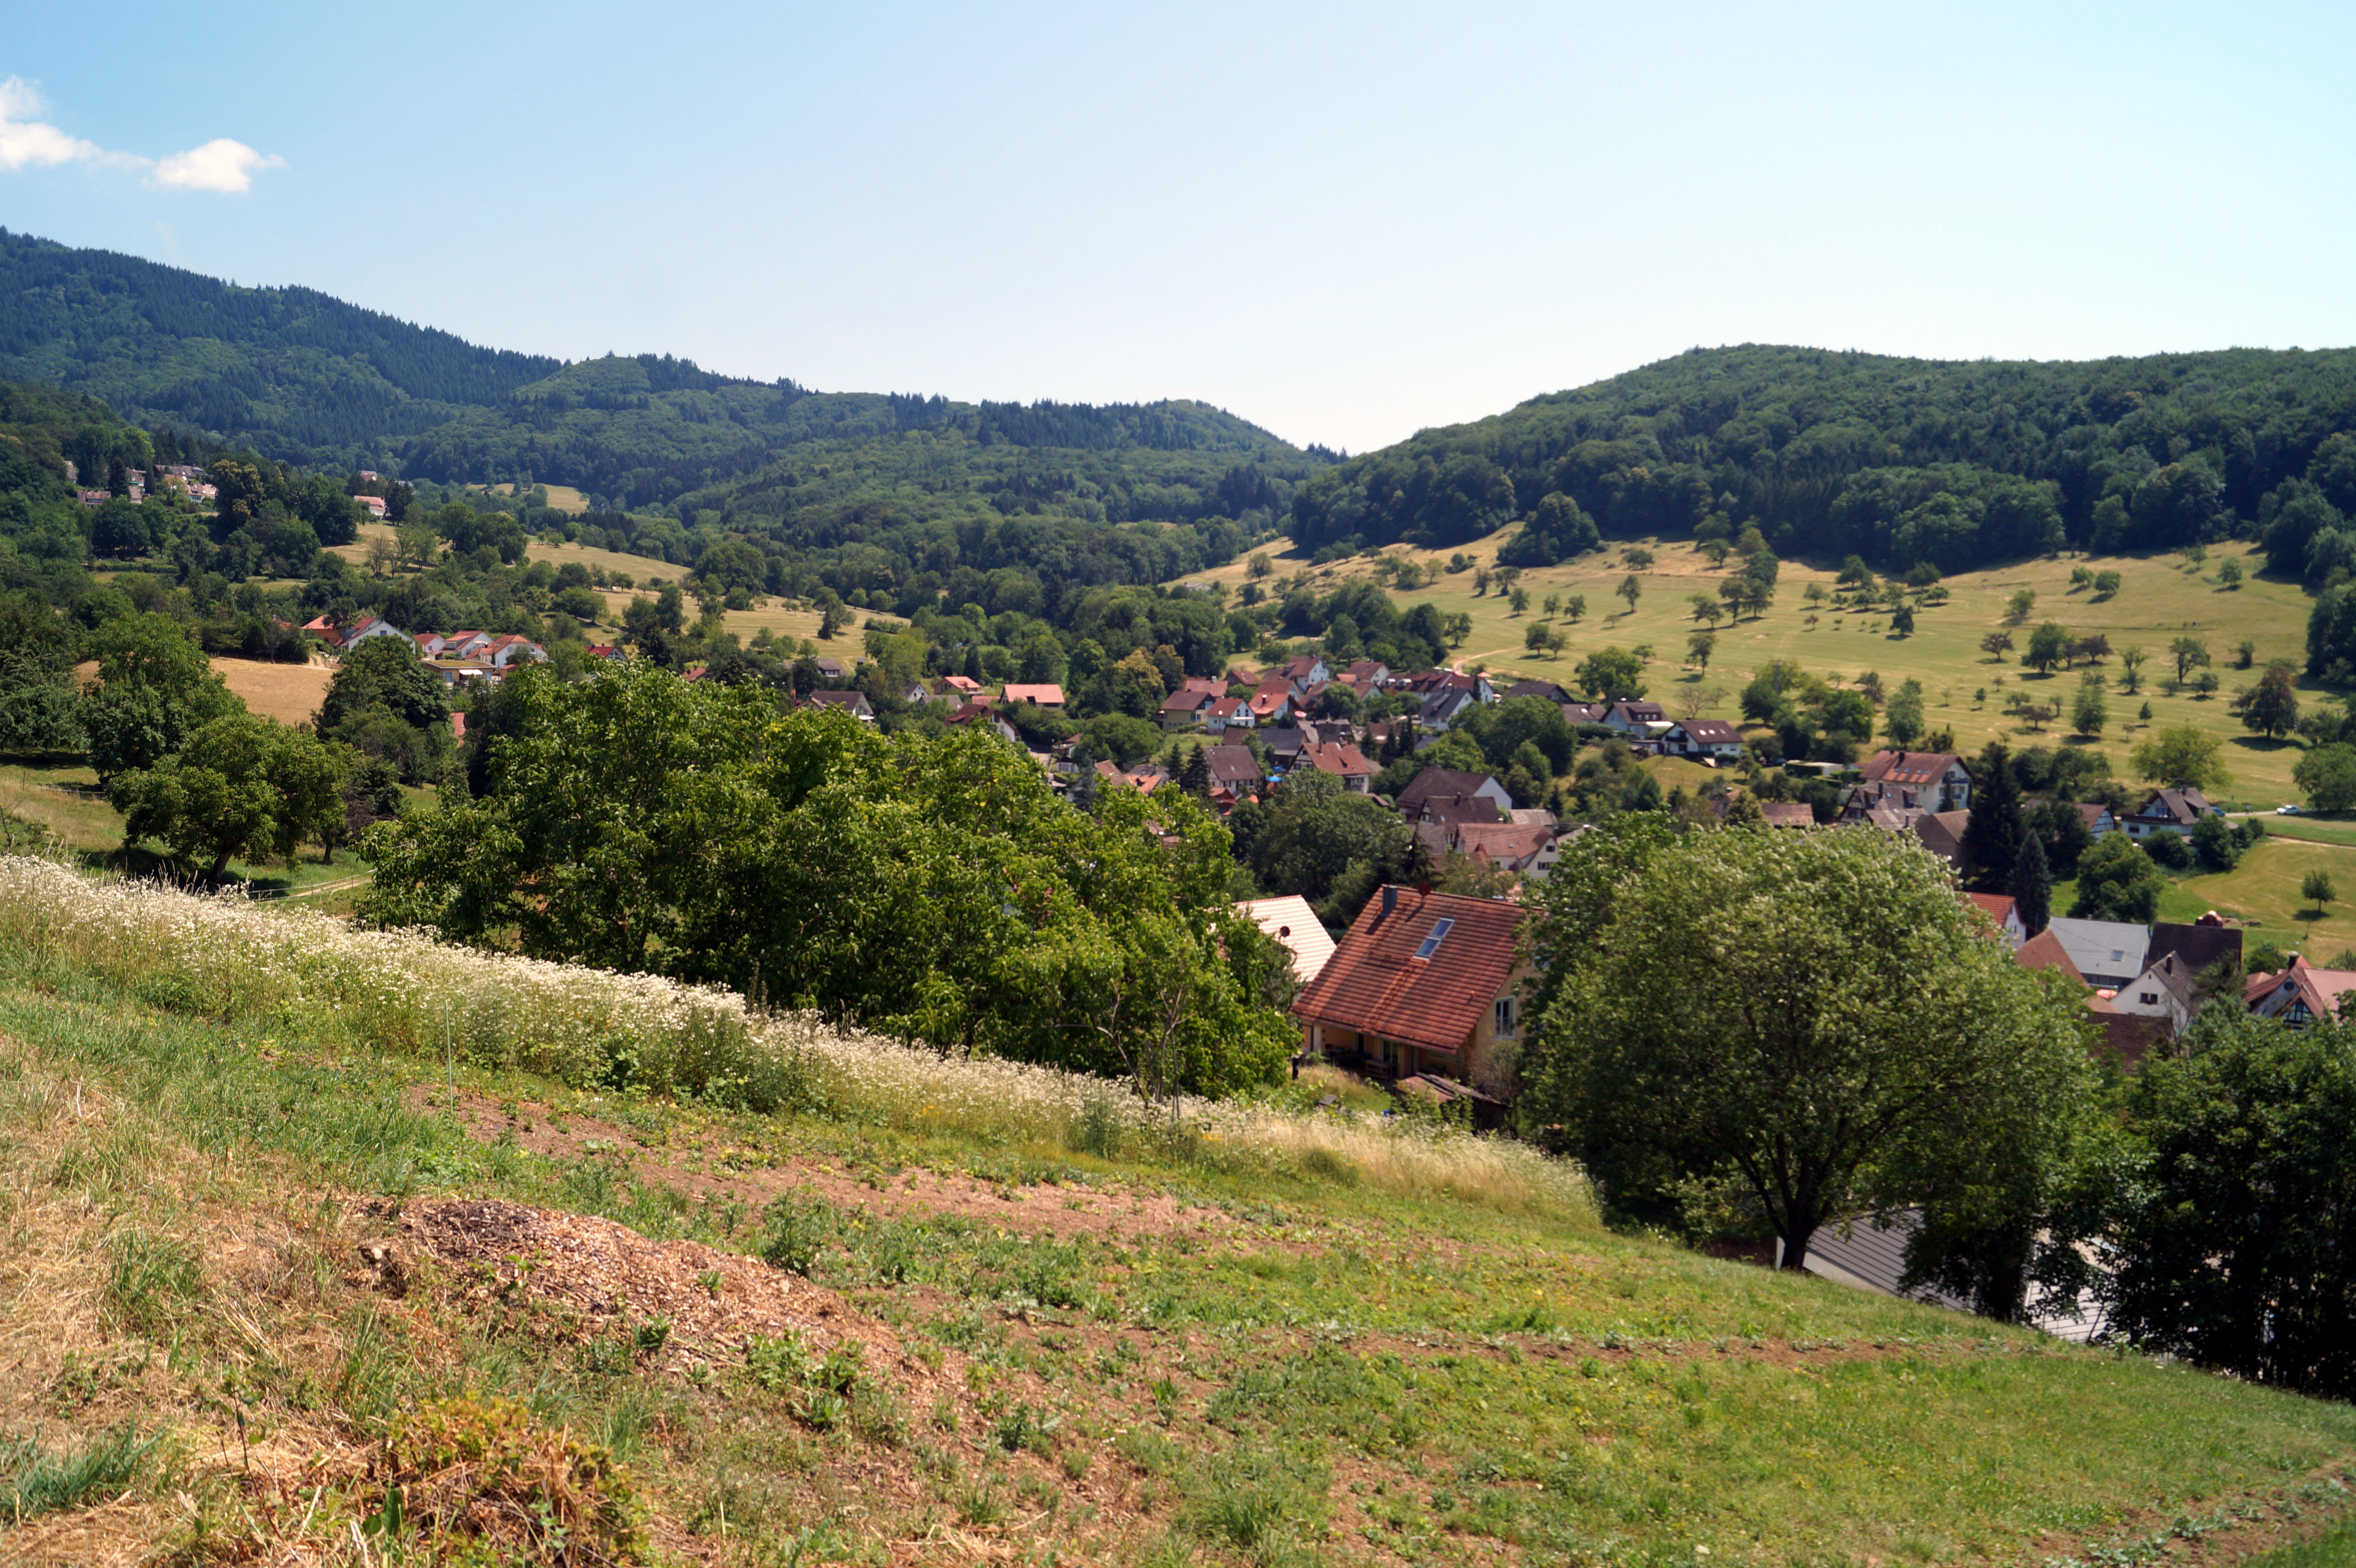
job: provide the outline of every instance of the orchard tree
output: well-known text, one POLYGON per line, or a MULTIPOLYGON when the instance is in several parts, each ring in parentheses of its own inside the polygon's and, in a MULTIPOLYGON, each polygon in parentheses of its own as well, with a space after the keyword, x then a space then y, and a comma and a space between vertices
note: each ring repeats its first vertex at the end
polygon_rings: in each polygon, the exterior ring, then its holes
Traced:
POLYGON ((2334 743, 2311 749, 2303 754, 2293 768, 2293 781, 2306 795, 2311 809, 2335 813, 2356 807, 2356 747, 2346 743, 2334 743))
MULTIPOLYGON (((2084 1058, 2072 999, 2049 992, 1975 924, 1938 861, 1903 837, 1878 834, 1672 833, 1610 827, 1583 837, 1535 894, 1534 935, 1547 971, 1532 1011, 1518 1112, 1533 1133, 1554 1128, 1615 1210, 1661 1221, 1740 1212, 1762 1218, 1781 1240, 1783 1266, 1800 1269, 1820 1228, 1844 1215, 1929 1200, 1943 1246, 1969 1258, 1990 1228, 2022 1227, 2019 1190, 2042 1188, 2068 1145, 2066 1128, 2086 1101, 2084 1058)), ((1983 1296, 2001 1312, 2021 1291, 1993 1281, 1983 1296)), ((1918 1254, 1910 1261, 1926 1273, 1953 1259, 1918 1254)))
POLYGON ((2130 760, 2137 776, 2156 785, 2196 788, 2207 793, 2232 783, 2232 774, 2222 756, 2222 741, 2212 733, 2193 725, 2167 726, 2148 735, 2136 746, 2130 760))
POLYGON ((103 787, 123 773, 148 769, 181 751, 197 731, 214 720, 243 711, 243 702, 230 691, 189 633, 168 616, 154 613, 109 620, 91 634, 84 654, 97 662, 98 685, 84 697, 76 718, 89 738, 91 762, 103 787))
POLYGON ((1574 667, 1574 677, 1582 692, 1591 699, 1609 701, 1641 699, 1645 689, 1643 661, 1634 655, 1613 646, 1589 655, 1574 667))
POLYGON ((2157 864, 2122 831, 2104 835, 2079 859, 2077 872, 2077 898, 2070 912, 2070 917, 2147 924, 2156 918, 2158 900, 2168 886, 2167 878, 2157 864))
POLYGON ((2297 726, 2299 704, 2296 689, 2296 668, 2289 660, 2271 661, 2254 687, 2244 690, 2235 697, 2232 706, 2245 727, 2270 739, 2288 733, 2297 726))

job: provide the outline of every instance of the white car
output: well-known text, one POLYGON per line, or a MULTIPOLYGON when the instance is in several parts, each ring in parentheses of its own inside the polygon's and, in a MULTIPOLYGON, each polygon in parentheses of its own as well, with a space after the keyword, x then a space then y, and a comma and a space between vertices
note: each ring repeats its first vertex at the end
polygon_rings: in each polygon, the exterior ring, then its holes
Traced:
POLYGON ((2275 815, 2286 816, 2300 815, 2301 809, 2297 804, 2286 804, 2276 806, 2275 815))

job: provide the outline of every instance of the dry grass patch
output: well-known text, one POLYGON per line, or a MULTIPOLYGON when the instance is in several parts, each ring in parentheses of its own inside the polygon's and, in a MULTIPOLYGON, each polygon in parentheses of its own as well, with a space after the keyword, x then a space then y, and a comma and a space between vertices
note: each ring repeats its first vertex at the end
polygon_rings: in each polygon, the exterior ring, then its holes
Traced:
POLYGON ((324 662, 293 665, 216 656, 210 662, 214 671, 222 676, 229 689, 245 702, 251 711, 290 727, 315 720, 333 676, 333 667, 324 662))

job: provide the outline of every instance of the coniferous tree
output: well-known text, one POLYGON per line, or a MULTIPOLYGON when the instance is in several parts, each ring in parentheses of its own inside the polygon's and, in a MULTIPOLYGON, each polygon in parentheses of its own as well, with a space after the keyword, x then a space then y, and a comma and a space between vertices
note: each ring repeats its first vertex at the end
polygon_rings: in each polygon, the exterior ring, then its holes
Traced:
POLYGON ((1178 776, 1180 786, 1183 792, 1197 798, 1207 799, 1212 783, 1205 749, 1198 746, 1189 752, 1178 776))
POLYGON ((2019 857, 2024 832, 2019 786, 2011 773, 2008 750, 2001 741, 1991 741, 1979 758, 1964 843, 1966 859, 1975 868, 1974 885, 1983 891, 1996 891, 2005 885, 2019 857))
POLYGON ((2020 850, 2015 862, 2009 891, 2015 901, 2017 914, 2027 936, 2035 936, 2049 925, 2051 915, 2051 874, 2040 836, 2033 831, 2023 834, 2020 850))

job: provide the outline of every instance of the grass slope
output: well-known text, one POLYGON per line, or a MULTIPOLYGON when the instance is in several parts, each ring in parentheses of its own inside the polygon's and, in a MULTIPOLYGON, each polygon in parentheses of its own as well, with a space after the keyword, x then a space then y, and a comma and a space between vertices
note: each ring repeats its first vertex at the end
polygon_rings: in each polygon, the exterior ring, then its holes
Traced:
POLYGON ((613 1452, 645 1500, 651 1547, 681 1561, 1349 1563, 1830 1563, 2030 1562, 2120 1552, 2170 1531, 2231 1554, 2303 1538, 2344 1509, 2356 1412, 1609 1233, 1577 1204, 1488 1206, 1357 1179, 1341 1163, 1236 1174, 1206 1143, 1120 1146, 841 1109, 762 1117, 551 1082, 394 1047, 391 1013, 321 1006, 197 1018, 197 997, 12 920, 0 944, 0 1189, 13 1195, 0 1328, 14 1356, 0 1425, 43 1435, 117 1431, 167 1439, 128 1482, 0 1535, 12 1562, 86 1562, 130 1541, 203 1557, 209 1542, 261 1542, 268 1560, 324 1550, 382 1508, 369 1462, 437 1400, 512 1391, 538 1422, 613 1452), (439 1262, 402 1228, 490 1198, 540 1206, 563 1235, 606 1237, 581 1215, 714 1250, 645 1251, 618 1303, 579 1251, 439 1262), (743 1314, 771 1299, 847 1379, 848 1400, 770 1340, 747 1347, 743 1314), (710 1298, 653 1323, 665 1257, 711 1281, 710 1298), (727 1257, 763 1250, 809 1273, 769 1275, 727 1257))
MULTIPOLYGON (((2105 633, 2115 648, 2138 645, 2151 653, 2141 697, 2122 696, 2116 658, 2097 667, 2111 679, 2109 727, 2093 744, 2111 756, 2115 775, 2129 778, 2128 754, 2143 730, 2135 714, 2148 700, 2156 725, 2192 722, 2224 738, 2234 783, 2220 797, 2265 808, 2299 797, 2289 778, 2299 750, 2293 741, 2268 742, 2244 731, 2227 708, 2231 690, 2255 678, 2233 667, 2234 646, 2245 637, 2255 643, 2255 664, 2284 656, 2303 664, 2308 600, 2297 584, 2259 575, 2256 551, 2241 544, 2217 547, 2197 571, 2174 556, 2043 559, 1945 579, 1950 603, 1918 612, 1916 635, 1902 639, 1888 634, 1886 614, 1824 614, 1817 627, 1806 626, 1805 584, 1831 586, 1835 571, 1824 562, 1783 561, 1776 603, 1762 618, 1719 626, 1717 648, 1706 671, 1684 667, 1688 634, 1697 629, 1687 595, 1711 592, 1725 576, 1687 543, 1644 540, 1656 564, 1637 573, 1641 592, 1633 614, 1613 592, 1629 571, 1621 545, 1521 577, 1532 598, 1529 613, 1516 616, 1503 595, 1475 595, 1472 571, 1447 575, 1397 598, 1471 614, 1474 630, 1458 656, 1468 666, 1569 683, 1571 670, 1583 655, 1604 646, 1653 647, 1648 695, 1677 709, 1682 693, 1717 691, 1703 713, 1735 718, 1734 699, 1755 668, 1771 657, 1793 658, 1819 677, 1879 672, 1890 690, 1910 676, 1923 682, 1931 727, 1950 727, 1967 751, 2001 737, 2009 746, 2058 745, 2070 739, 2065 720, 2033 731, 2003 712, 2005 693, 2022 687, 2066 710, 2082 670, 2040 676, 2011 658, 1997 664, 1978 649, 1984 634, 2006 628, 2025 646, 2029 628, 2051 618, 2076 635, 2105 633), (2168 644, 2185 635, 2206 641, 2223 686, 2216 696, 2169 695, 2158 677, 2168 644), (1585 619, 1551 621, 1569 644, 1559 659, 1527 654, 1523 637, 1549 592, 1584 595, 1585 619), (2068 590, 2071 571, 2080 565, 2122 572, 2123 591, 2106 602, 2068 590), (2028 627, 2004 627, 2006 601, 2022 587, 2038 595, 2028 627), (2249 575, 2238 591, 2219 588, 2214 571, 2230 555, 2241 558, 2249 575)), ((1321 590, 1374 569, 1365 557, 1317 569, 1296 558, 1278 559, 1280 572, 1306 569, 1321 590)), ((1501 534, 1463 551, 1483 565, 1493 562, 1501 534)), ((1189 580, 1244 581, 1248 567, 1241 563, 1189 580)), ((1454 551, 1388 551, 1437 568, 1454 551)), ((2302 676, 2302 700, 2314 703, 2326 694, 2302 676)))

